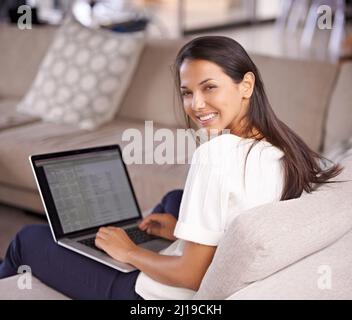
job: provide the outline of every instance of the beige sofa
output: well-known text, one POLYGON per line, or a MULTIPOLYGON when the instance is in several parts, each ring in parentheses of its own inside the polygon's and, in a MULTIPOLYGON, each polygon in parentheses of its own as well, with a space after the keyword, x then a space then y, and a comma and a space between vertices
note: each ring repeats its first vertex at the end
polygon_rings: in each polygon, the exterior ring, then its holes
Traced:
MULTIPOLYGON (((15 112, 15 107, 32 82, 39 64, 55 33, 55 29, 45 27, 24 31, 1 25, 0 30, 0 169, 0 202, 41 213, 43 210, 28 161, 30 154, 115 143, 126 144, 121 139, 122 131, 128 128, 137 128, 144 131, 144 120, 154 120, 154 130, 165 127, 174 131, 183 125, 181 112, 176 100, 170 67, 177 51, 185 40, 150 40, 146 45, 130 86, 123 100, 120 110, 113 121, 94 131, 85 131, 73 127, 42 122, 38 119, 20 115, 15 112)), ((324 152, 340 141, 352 136, 352 94, 350 88, 352 80, 352 62, 341 65, 310 61, 302 61, 253 55, 251 55, 261 71, 272 106, 280 118, 301 135, 313 150, 324 152)), ((265 274, 244 282, 235 291, 212 295, 209 285, 213 280, 208 276, 200 291, 199 298, 250 298, 254 299, 269 298, 279 299, 284 298, 352 298, 352 274, 346 262, 351 262, 352 242, 351 237, 352 223, 343 216, 335 216, 347 229, 336 229, 327 242, 319 241, 320 246, 309 246, 312 251, 304 251, 304 243, 300 248, 303 253, 265 274), (331 290, 322 290, 316 287, 312 281, 307 281, 324 261, 339 271, 334 274, 345 281, 335 281, 339 284, 331 290)), ((188 166, 184 164, 154 165, 132 165, 128 167, 142 211, 147 210, 159 201, 163 194, 174 188, 182 188, 186 177, 188 166)), ((6 298, 55 299, 65 298, 62 294, 57 293, 35 279, 32 290, 18 290, 17 277, 0 280, 0 297, 6 298)), ((217 261, 209 269, 209 276, 216 268, 217 261)), ((347 192, 352 191, 351 186, 347 184, 347 192)), ((269 215, 274 206, 266 209, 269 215)), ((300 207, 305 199, 298 199, 300 207)), ((287 218, 294 222, 294 215, 287 218)), ((149 153, 153 150, 142 150, 149 153)))

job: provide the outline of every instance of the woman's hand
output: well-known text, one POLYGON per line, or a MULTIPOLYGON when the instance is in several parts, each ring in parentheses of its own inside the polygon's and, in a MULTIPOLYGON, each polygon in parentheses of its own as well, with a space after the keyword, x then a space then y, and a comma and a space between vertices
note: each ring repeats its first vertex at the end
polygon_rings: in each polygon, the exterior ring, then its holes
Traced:
POLYGON ((101 227, 96 235, 95 244, 97 247, 105 251, 108 255, 117 260, 123 262, 128 263, 128 256, 131 251, 138 249, 138 247, 129 237, 126 232, 122 228, 110 227, 101 227))
POLYGON ((139 228, 143 231, 146 231, 148 234, 157 236, 173 241, 177 240, 173 235, 177 220, 172 214, 168 213, 152 213, 142 220, 143 221, 139 224, 139 228))

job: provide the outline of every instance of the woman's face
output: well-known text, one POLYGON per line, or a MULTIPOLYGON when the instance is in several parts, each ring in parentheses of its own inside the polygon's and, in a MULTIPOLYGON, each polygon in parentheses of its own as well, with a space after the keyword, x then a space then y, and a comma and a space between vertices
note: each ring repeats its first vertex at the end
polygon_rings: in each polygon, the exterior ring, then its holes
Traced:
POLYGON ((221 130, 226 129, 230 129, 232 133, 240 135, 241 124, 240 119, 246 114, 249 103, 249 99, 252 93, 254 84, 254 75, 248 71, 241 83, 237 84, 227 75, 223 71, 217 64, 206 60, 191 60, 187 59, 181 64, 180 71, 180 87, 184 108, 187 115, 200 127, 206 128, 207 130, 214 129, 221 130))

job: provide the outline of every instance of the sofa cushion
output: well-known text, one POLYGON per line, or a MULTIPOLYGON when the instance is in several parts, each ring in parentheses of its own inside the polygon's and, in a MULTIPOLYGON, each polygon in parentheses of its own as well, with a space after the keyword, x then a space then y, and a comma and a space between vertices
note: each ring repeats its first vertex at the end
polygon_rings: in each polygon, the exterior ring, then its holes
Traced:
POLYGON ((1 72, 0 81, 0 98, 10 98, 14 97, 21 98, 27 91, 31 85, 47 49, 50 45, 57 28, 49 26, 33 26, 33 28, 28 30, 20 30, 16 25, 0 24, 0 37, 1 51, 0 68, 1 72))
POLYGON ((148 120, 152 120, 156 123, 169 127, 184 126, 182 111, 177 99, 173 74, 171 68, 175 60, 178 51, 184 43, 184 40, 164 40, 149 40, 146 44, 141 56, 133 81, 127 91, 118 115, 121 116, 143 121, 148 120))
POLYGON ((12 99, 14 98, 10 99, 1 99, 0 102, 0 112, 1 116, 0 121, 0 131, 19 126, 27 124, 41 120, 40 119, 40 118, 24 114, 21 114, 16 111, 16 106, 18 102, 18 99, 12 99))
POLYGON ((247 211, 236 218, 231 225, 219 245, 213 260, 203 280, 200 288, 194 299, 224 299, 250 283, 263 279, 305 257, 330 245, 352 229, 352 158, 347 158, 342 164, 346 168, 336 179, 350 181, 332 184, 325 184, 312 193, 304 195, 300 198, 261 206, 247 211))
MULTIPOLYGON (((43 153, 118 143, 122 146, 130 145, 130 141, 122 141, 124 130, 134 128, 143 135, 145 130, 144 123, 118 118, 94 131, 81 130, 71 126, 38 122, 16 128, 0 131, 0 182, 7 185, 37 192, 37 189, 28 159, 28 155, 43 153)), ((129 164, 128 169, 142 210, 146 210, 158 203, 164 194, 174 188, 183 188, 188 169, 188 157, 186 153, 184 164, 129 164)), ((142 145, 136 147, 136 152, 142 154, 151 154, 161 142, 155 141, 148 147, 142 139, 142 145)), ((155 125, 152 129, 156 132, 161 128, 155 125)), ((176 137, 176 130, 171 130, 173 137, 176 137)), ((182 161, 182 148, 178 156, 182 161)))
POLYGON ((20 289, 18 285, 21 275, 17 275, 11 277, 5 278, 0 280, 0 300, 69 300, 68 297, 49 287, 33 276, 31 278, 31 288, 29 289, 24 288, 20 289))
POLYGON ((278 117, 297 133, 307 143, 309 147, 316 151, 320 149, 323 137, 323 132, 325 115, 338 71, 338 67, 329 63, 297 60, 275 57, 268 57, 257 55, 252 55, 254 61, 261 72, 266 90, 270 101, 274 110, 278 117))
POLYGON ((119 107, 126 90, 129 85, 139 59, 144 43, 144 32, 126 33, 118 33, 106 30, 87 28, 69 16, 58 31, 53 42, 46 55, 31 88, 17 107, 18 111, 31 115, 38 116, 45 120, 60 123, 75 125, 84 129, 93 129, 113 119, 119 107))
POLYGON ((352 136, 352 125, 351 127, 352 119, 352 90, 350 89, 352 81, 352 62, 347 63, 343 63, 340 68, 340 72, 330 101, 327 118, 326 129, 326 133, 324 145, 324 151, 328 152, 339 142, 352 136))
POLYGON ((1 114, 5 113, 16 112, 16 105, 18 104, 19 100, 18 98, 2 98, 4 99, 0 99, 0 110, 1 114))

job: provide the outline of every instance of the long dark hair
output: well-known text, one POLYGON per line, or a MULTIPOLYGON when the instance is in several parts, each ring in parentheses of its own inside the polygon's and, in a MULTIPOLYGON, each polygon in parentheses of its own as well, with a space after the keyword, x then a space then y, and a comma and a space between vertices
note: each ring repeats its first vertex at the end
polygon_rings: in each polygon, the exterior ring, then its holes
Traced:
MULTIPOLYGON (((214 63, 221 67, 224 73, 231 77, 235 83, 240 83, 247 72, 252 72, 255 77, 255 86, 250 101, 249 107, 246 116, 245 126, 243 129, 244 136, 254 138, 255 140, 248 152, 249 153, 252 147, 261 140, 265 138, 269 143, 283 151, 284 185, 282 193, 281 200, 286 200, 300 197, 303 191, 311 192, 321 184, 331 182, 328 180, 338 175, 342 170, 340 166, 336 164, 322 168, 329 160, 310 149, 305 142, 275 115, 266 94, 261 76, 257 68, 243 47, 233 39, 222 36, 202 36, 192 40, 182 47, 177 55, 174 67, 176 84, 178 88, 179 97, 182 102, 180 91, 180 76, 179 72, 181 65, 185 59, 195 60, 199 59, 209 61, 214 63), (260 136, 252 134, 253 127, 259 131, 260 136)), ((190 126, 189 119, 187 124, 190 126)))

